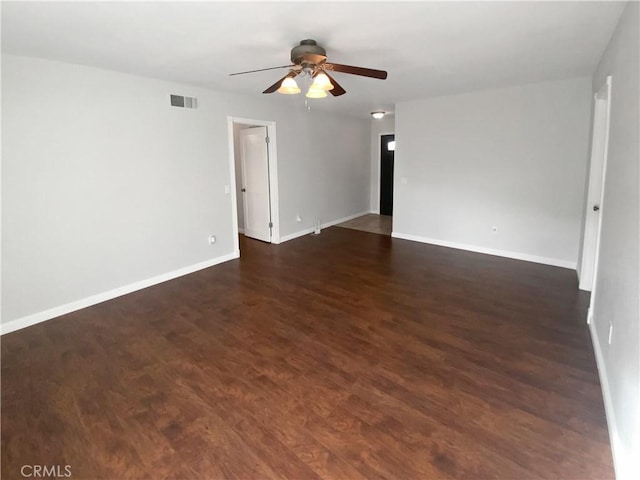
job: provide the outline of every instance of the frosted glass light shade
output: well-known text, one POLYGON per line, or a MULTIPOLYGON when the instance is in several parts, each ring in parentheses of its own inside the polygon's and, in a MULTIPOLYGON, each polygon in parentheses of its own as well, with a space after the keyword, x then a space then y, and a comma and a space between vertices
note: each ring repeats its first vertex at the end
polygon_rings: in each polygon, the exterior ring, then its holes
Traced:
POLYGON ((294 77, 286 77, 282 82, 280 87, 276 92, 283 94, 295 94, 300 93, 300 89, 295 81, 294 77))
POLYGON ((314 88, 318 88, 326 91, 331 90, 334 88, 328 76, 323 72, 319 72, 315 77, 312 85, 314 88))
POLYGON ((327 95, 326 91, 320 88, 317 88, 312 84, 306 94, 306 97, 311 98, 323 98, 327 96, 327 95))
POLYGON ((377 112, 371 112, 372 117, 375 119, 381 119, 384 117, 385 113, 386 112, 379 111, 375 111, 377 112))

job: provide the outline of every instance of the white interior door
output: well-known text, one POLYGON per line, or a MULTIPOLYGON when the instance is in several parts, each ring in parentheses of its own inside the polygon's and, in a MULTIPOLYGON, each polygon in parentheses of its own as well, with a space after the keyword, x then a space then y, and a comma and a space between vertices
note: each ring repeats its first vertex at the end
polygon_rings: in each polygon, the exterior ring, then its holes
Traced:
MULTIPOLYGON (((609 135, 610 102, 611 88, 611 77, 608 77, 606 82, 594 97, 594 107, 593 130, 591 162, 589 176, 587 202, 585 216, 585 229, 579 287, 581 290, 594 291, 596 277, 602 214, 604 193, 604 187, 609 135)), ((592 304, 594 296, 592 293, 592 304)))
POLYGON ((267 242, 271 242, 271 217, 269 183, 269 165, 267 135, 267 127, 255 127, 246 129, 240 131, 240 138, 244 219, 244 235, 253 238, 267 242))

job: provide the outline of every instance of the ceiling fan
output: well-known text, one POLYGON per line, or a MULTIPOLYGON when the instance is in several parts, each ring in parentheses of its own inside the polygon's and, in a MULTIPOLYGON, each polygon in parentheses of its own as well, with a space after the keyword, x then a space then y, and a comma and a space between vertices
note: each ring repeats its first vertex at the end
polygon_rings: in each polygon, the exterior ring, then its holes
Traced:
POLYGON ((313 80, 306 94, 309 98, 318 98, 327 97, 327 90, 334 96, 341 96, 346 92, 327 71, 345 73, 379 79, 387 79, 387 71, 327 62, 326 50, 318 45, 316 41, 311 39, 306 39, 291 50, 291 63, 292 64, 229 74, 231 76, 285 68, 289 68, 289 72, 283 77, 262 92, 268 94, 275 92, 286 94, 295 94, 301 91, 294 79, 298 76, 307 76, 313 80))

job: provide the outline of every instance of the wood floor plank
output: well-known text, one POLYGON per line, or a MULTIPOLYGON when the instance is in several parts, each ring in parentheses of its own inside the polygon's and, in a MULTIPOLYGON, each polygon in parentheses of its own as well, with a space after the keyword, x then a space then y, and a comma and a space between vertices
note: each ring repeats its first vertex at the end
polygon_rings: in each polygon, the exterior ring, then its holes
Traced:
POLYGON ((346 228, 390 236, 392 231, 392 217, 387 215, 367 214, 362 216, 336 225, 336 227, 346 228))
POLYGON ((601 391, 585 318, 589 296, 578 290, 575 271, 416 243, 345 228, 328 228, 318 236, 303 237, 278 246, 241 238, 241 259, 204 270, 1 337, 2 383, 2 479, 21 478, 21 465, 70 465, 74 478, 99 479, 157 478, 434 479, 613 479, 613 469, 601 391))

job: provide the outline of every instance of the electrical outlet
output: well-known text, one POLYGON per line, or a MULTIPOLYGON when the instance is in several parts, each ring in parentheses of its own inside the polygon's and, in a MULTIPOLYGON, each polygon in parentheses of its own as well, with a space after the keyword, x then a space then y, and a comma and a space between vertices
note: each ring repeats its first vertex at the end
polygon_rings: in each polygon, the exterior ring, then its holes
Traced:
POLYGON ((209 244, 215 244, 216 242, 216 236, 214 235, 210 235, 208 240, 209 242, 209 244))
POLYGON ((302 221, 302 217, 298 214, 296 217, 296 222, 301 223, 302 221))

